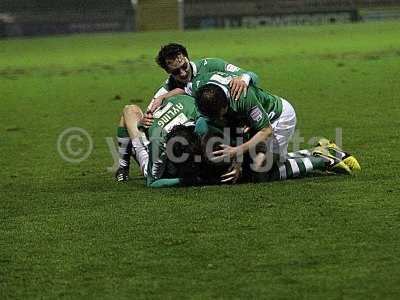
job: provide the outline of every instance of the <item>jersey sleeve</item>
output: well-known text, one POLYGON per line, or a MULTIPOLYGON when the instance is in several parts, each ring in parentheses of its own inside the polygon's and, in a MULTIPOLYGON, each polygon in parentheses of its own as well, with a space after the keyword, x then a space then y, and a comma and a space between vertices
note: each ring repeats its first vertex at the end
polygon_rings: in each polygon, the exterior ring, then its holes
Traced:
POLYGON ((247 71, 230 63, 218 58, 205 58, 202 63, 206 69, 207 72, 227 72, 233 75, 239 76, 243 76, 248 86, 250 84, 250 80, 254 85, 257 85, 258 81, 258 77, 256 73, 249 71, 247 71))
POLYGON ((180 83, 173 78, 173 76, 170 76, 164 83, 164 84, 157 89, 152 99, 147 108, 147 112, 151 107, 153 103, 154 99, 160 96, 164 95, 173 90, 177 88, 182 88, 180 89, 186 90, 187 86, 181 83, 180 83))
POLYGON ((261 103, 257 99, 253 90, 249 89, 246 98, 242 95, 240 99, 236 104, 238 105, 238 110, 241 114, 245 114, 249 123, 251 128, 258 131, 270 125, 270 119, 267 113, 261 103))
POLYGON ((190 96, 193 96, 193 87, 192 82, 190 82, 186 84, 184 88, 185 93, 190 96))
POLYGON ((167 82, 157 90, 154 95, 152 99, 148 105, 147 107, 147 111, 149 111, 152 106, 155 99, 160 96, 167 94, 169 92, 167 84, 167 82))
POLYGON ((166 178, 162 179, 159 179, 154 181, 149 185, 148 186, 152 188, 160 188, 165 187, 180 186, 181 184, 181 179, 179 178, 166 178))
POLYGON ((170 187, 181 186, 194 186, 203 185, 207 182, 199 177, 193 177, 191 178, 165 178, 154 181, 149 187, 156 188, 170 187))
POLYGON ((203 136, 208 133, 209 129, 208 123, 206 118, 204 117, 200 117, 196 120, 195 127, 195 134, 196 132, 199 136, 203 136))

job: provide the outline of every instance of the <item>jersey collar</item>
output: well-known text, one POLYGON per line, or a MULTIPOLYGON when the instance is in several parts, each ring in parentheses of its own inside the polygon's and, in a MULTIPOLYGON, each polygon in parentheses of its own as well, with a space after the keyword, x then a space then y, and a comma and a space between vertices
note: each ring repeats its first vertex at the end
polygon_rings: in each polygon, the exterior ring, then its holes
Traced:
POLYGON ((192 68, 192 78, 196 76, 197 74, 197 68, 195 63, 191 61, 190 60, 190 64, 192 68))

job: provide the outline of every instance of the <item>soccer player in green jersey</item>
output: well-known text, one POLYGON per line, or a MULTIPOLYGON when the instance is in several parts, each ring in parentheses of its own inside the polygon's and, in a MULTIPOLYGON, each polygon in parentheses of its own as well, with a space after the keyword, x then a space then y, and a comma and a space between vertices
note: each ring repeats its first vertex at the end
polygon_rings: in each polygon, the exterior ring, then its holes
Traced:
POLYGON ((185 47, 179 44, 171 43, 161 47, 156 59, 157 64, 166 71, 170 75, 165 84, 158 89, 149 105, 146 113, 142 121, 143 126, 150 126, 152 119, 152 112, 168 97, 178 94, 185 94, 192 95, 192 78, 203 73, 218 71, 223 71, 231 72, 237 75, 230 83, 233 97, 239 97, 242 93, 246 94, 247 87, 251 82, 256 83, 258 78, 255 73, 246 71, 219 58, 207 58, 191 61, 190 62, 188 53, 185 47))
MULTIPOLYGON (((296 122, 296 115, 294 110, 290 103, 284 99, 261 89, 254 85, 249 86, 246 96, 242 95, 238 100, 232 98, 229 84, 234 75, 228 73, 218 72, 213 72, 199 75, 193 79, 193 90, 196 97, 196 104, 201 114, 208 118, 208 123, 212 122, 222 127, 232 127, 232 121, 236 126, 248 126, 252 132, 252 137, 245 142, 234 146, 229 145, 222 145, 223 149, 213 152, 218 157, 214 160, 230 160, 242 155, 250 152, 253 163, 253 167, 255 171, 263 169, 268 171, 275 163, 284 164, 287 160, 288 143, 295 130, 296 122), (256 149, 262 149, 262 151, 256 149)), ((352 168, 360 168, 355 158, 350 155, 340 157, 348 167, 346 171, 350 173, 352 168)), ((203 118, 199 118, 197 123, 201 122, 203 118)), ((346 168, 342 163, 339 167, 346 168)))
MULTIPOLYGON (((201 155, 200 150, 196 151, 196 147, 199 143, 193 142, 189 144, 185 141, 198 138, 198 135, 194 133, 194 122, 198 114, 193 98, 185 95, 179 95, 168 98, 154 113, 154 121, 148 132, 148 139, 138 127, 138 123, 141 118, 142 113, 139 107, 135 105, 125 106, 119 130, 129 139, 132 149, 132 154, 139 165, 141 172, 146 179, 148 186, 157 187, 181 184, 185 179, 184 173, 189 173, 188 169, 195 170, 194 155, 197 154, 201 155), (179 160, 182 153, 175 154, 182 151, 186 152, 190 157, 182 161, 179 160), (177 145, 172 145, 169 150, 167 141, 173 138, 176 139, 177 145), (175 155, 176 161, 172 161, 168 155, 168 151, 175 155), (175 128, 179 125, 186 125, 182 127, 175 128)), ((128 177, 129 165, 127 165, 124 172, 117 173, 116 177, 117 181, 127 181, 128 177)))
MULTIPOLYGON (((262 143, 266 144, 266 153, 273 154, 274 161, 279 160, 283 161, 286 159, 288 143, 290 138, 294 132, 296 124, 296 115, 294 110, 290 103, 284 99, 263 90, 254 85, 250 85, 247 91, 247 95, 241 95, 238 100, 232 98, 229 83, 236 75, 224 72, 215 72, 198 75, 194 78, 193 85, 193 91, 196 96, 196 104, 201 114, 213 121, 221 124, 222 128, 228 125, 232 126, 232 119, 236 126, 248 126, 253 136, 246 142, 234 147, 225 144, 224 149, 216 152, 220 159, 230 159, 245 153, 256 150, 256 146, 262 143)), ((256 159, 260 164, 264 163, 266 154, 259 154, 256 159)), ((270 165, 274 162, 270 161, 270 165)))

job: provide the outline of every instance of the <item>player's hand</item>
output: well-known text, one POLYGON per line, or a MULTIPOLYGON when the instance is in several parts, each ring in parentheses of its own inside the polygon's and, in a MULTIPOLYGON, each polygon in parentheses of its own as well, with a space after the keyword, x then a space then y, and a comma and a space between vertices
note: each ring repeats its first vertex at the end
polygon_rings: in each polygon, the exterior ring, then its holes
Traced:
POLYGON ((238 155, 238 149, 237 147, 233 147, 226 145, 222 144, 219 146, 223 149, 214 151, 212 153, 214 157, 210 159, 211 161, 216 163, 224 161, 225 162, 229 162, 230 160, 238 155))
POLYGON ((147 112, 143 117, 140 122, 141 125, 146 128, 149 128, 152 124, 154 120, 153 119, 153 114, 149 112, 147 112))
POLYGON ((235 77, 230 81, 229 85, 230 85, 231 96, 236 100, 238 100, 243 92, 244 96, 245 98, 247 94, 247 84, 245 80, 241 77, 235 77))
POLYGON ((236 181, 240 178, 241 172, 241 164, 237 163, 234 163, 227 173, 222 175, 221 178, 221 183, 236 183, 236 181))
POLYGON ((157 97, 152 100, 152 104, 149 110, 150 113, 154 113, 154 111, 160 107, 162 103, 165 98, 165 96, 163 95, 158 97, 157 97))

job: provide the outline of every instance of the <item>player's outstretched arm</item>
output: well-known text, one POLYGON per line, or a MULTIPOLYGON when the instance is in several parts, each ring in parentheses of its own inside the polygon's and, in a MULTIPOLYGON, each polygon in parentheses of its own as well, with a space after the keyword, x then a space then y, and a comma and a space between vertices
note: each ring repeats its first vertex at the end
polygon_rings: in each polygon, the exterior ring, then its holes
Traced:
POLYGON ((180 186, 193 186, 200 185, 205 183, 206 182, 199 177, 188 177, 186 178, 169 178, 159 179, 154 181, 149 184, 148 183, 148 187, 157 188, 167 187, 180 186))
POLYGON ((152 125, 153 121, 153 114, 155 110, 161 106, 164 100, 173 96, 184 94, 185 94, 185 90, 178 88, 176 88, 170 91, 165 90, 167 89, 161 88, 159 91, 153 98, 149 104, 147 108, 147 110, 140 122, 139 126, 144 128, 147 129, 152 125))
POLYGON ((162 179, 159 179, 152 182, 147 185, 149 187, 154 188, 171 187, 176 186, 180 186, 181 184, 181 179, 179 178, 166 178, 162 179))
POLYGON ((215 151, 214 150, 213 155, 215 156, 212 160, 216 162, 224 161, 228 161, 231 159, 241 155, 248 152, 250 149, 254 149, 259 142, 265 142, 272 134, 272 128, 269 124, 268 126, 260 130, 248 141, 238 146, 234 147, 227 145, 220 145, 224 149, 215 151))
POLYGON ((181 95, 185 94, 185 90, 178 88, 176 88, 172 90, 153 99, 150 104, 148 108, 148 112, 152 113, 150 114, 154 113, 154 111, 160 107, 164 100, 177 95, 181 95))
POLYGON ((268 125, 268 126, 264 128, 259 131, 248 141, 238 146, 237 146, 239 154, 240 153, 247 153, 250 149, 254 149, 258 143, 259 144, 261 142, 265 142, 272 134, 272 129, 271 125, 268 125))

